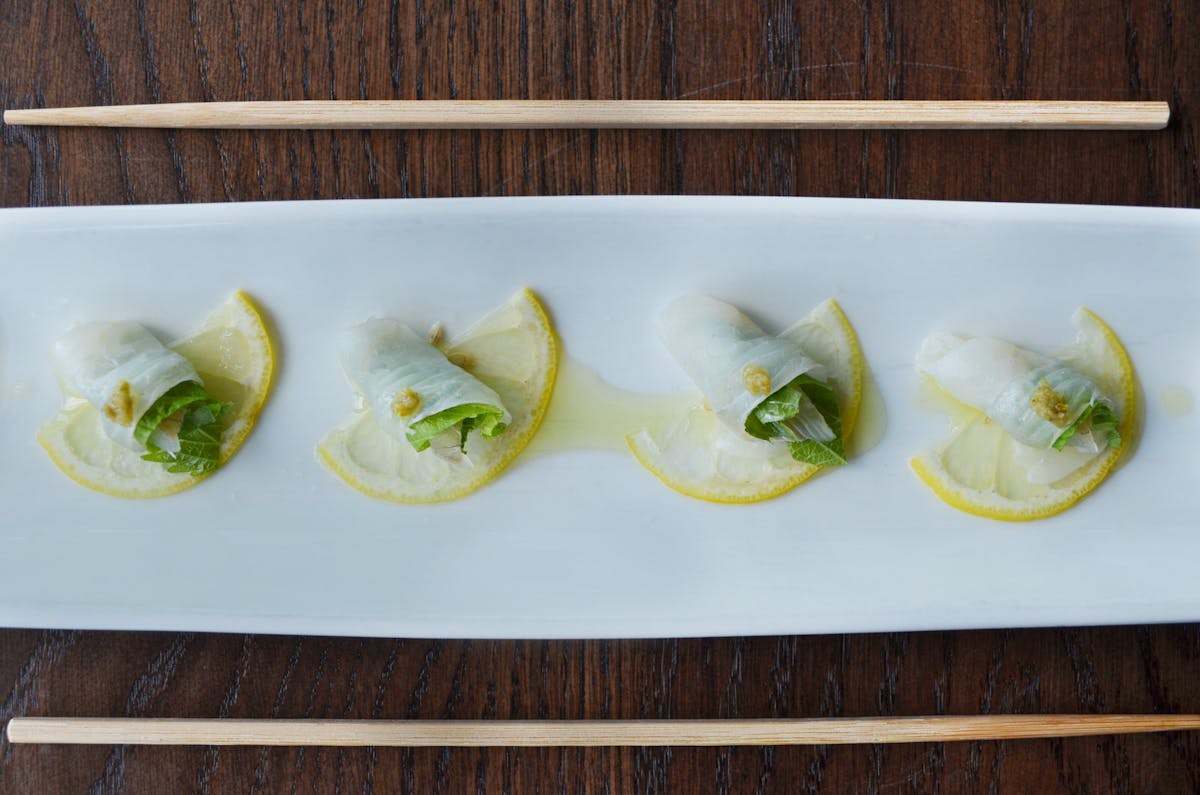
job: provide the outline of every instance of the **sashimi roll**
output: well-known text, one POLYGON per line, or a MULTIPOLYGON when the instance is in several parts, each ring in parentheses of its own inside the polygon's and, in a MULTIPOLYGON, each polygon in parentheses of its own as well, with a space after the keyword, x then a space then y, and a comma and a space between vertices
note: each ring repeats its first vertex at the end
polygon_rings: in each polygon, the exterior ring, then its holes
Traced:
POLYGON ((1104 394, 1093 380, 1068 364, 998 339, 980 337, 970 338, 939 332, 926 339, 918 356, 917 366, 957 400, 981 411, 1006 431, 1017 442, 1041 450, 1063 450, 1068 447, 1083 453, 1092 454, 1120 446, 1119 420, 1112 400, 1104 394))
POLYGON ((54 349, 56 369, 65 388, 87 400, 99 411, 102 431, 116 443, 143 454, 145 460, 161 463, 171 472, 203 475, 217 468, 221 429, 219 419, 229 406, 210 397, 193 365, 184 357, 166 347, 147 329, 133 322, 94 322, 75 326, 57 341, 54 349))
POLYGON ((465 453, 470 432, 476 431, 486 439, 503 433, 511 418, 498 394, 466 370, 452 362, 424 337, 393 318, 372 318, 342 333, 339 346, 342 367, 350 381, 363 396, 379 426, 395 437, 406 439, 417 452, 428 449, 436 438, 442 436, 465 453))
POLYGON ((702 393, 718 419, 732 431, 761 440, 787 443, 794 459, 820 466, 845 463, 845 456, 837 398, 827 379, 824 369, 790 338, 770 336, 736 307, 706 296, 691 295, 678 298, 665 308, 659 319, 659 333, 668 351, 702 393))

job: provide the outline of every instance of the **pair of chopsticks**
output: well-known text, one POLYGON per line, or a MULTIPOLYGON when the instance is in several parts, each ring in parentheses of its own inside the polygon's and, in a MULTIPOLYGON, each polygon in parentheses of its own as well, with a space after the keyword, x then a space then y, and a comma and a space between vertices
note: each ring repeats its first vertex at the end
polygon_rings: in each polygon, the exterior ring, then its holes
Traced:
MULTIPOLYGON (((4 112, 5 124, 109 127, 298 129, 735 128, 786 129, 959 129, 1155 130, 1167 126, 1171 112, 1164 102, 973 101, 573 101, 499 100, 495 101, 350 101, 228 102, 11 110, 4 112)), ((6 729, 12 743, 195 745, 477 746, 623 746, 784 745, 928 742, 1076 736, 1200 729, 1200 715, 1029 715, 775 720, 609 721, 373 721, 13 718, 6 729)))
POLYGON ((334 101, 290 101, 218 102, 7 110, 3 117, 5 124, 104 127, 298 129, 518 129, 530 128, 769 129, 945 129, 968 130, 1023 129, 1090 130, 1154 130, 1166 127, 1171 114, 1166 102, 1050 101, 919 101, 901 100, 855 101, 537 100, 378 100, 334 101))
POLYGON ((1192 730, 1200 730, 1200 715, 1013 715, 732 720, 477 721, 473 720, 250 720, 228 719, 12 718, 7 727, 8 738, 11 743, 258 746, 549 747, 576 746, 766 746, 999 740, 1192 730))

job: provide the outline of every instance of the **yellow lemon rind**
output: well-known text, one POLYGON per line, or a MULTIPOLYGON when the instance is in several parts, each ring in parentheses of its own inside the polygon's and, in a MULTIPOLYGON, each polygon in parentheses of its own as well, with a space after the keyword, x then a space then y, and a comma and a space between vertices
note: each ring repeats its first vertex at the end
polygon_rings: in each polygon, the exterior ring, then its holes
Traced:
MULTIPOLYGON (((830 298, 817 307, 812 314, 817 317, 823 309, 828 311, 849 347, 849 369, 851 373, 850 392, 842 422, 844 440, 848 442, 855 428, 862 401, 864 376, 864 356, 856 333, 841 307, 834 299, 830 298)), ((812 467, 817 470, 821 468, 812 467)))
POLYGON ((765 485, 757 484, 753 491, 735 487, 701 489, 693 487, 689 482, 673 477, 655 464, 649 446, 654 444, 644 430, 626 437, 627 444, 638 462, 669 488, 683 495, 711 503, 728 505, 747 504, 768 500, 786 493, 818 473, 821 468, 796 461, 796 470, 790 472, 784 477, 773 479, 765 485))
POLYGON ((940 475, 941 469, 935 462, 941 451, 932 451, 913 457, 909 463, 915 474, 944 502, 964 512, 981 517, 1012 522, 1037 520, 1059 514, 1073 506, 1095 489, 1106 477, 1119 460, 1122 448, 1107 451, 1088 464, 1070 488, 1026 500, 1014 500, 986 491, 953 485, 946 477, 940 475))
POLYGON ((239 290, 223 309, 237 309, 238 328, 246 338, 256 344, 258 355, 255 359, 262 362, 262 366, 251 383, 243 383, 252 399, 242 405, 223 433, 218 460, 222 466, 238 451, 251 432, 257 419, 266 403, 274 378, 275 357, 267 327, 258 308, 246 293, 239 290))
POLYGON ((58 469, 76 483, 91 490, 111 496, 127 499, 149 499, 172 495, 191 487, 208 476, 192 476, 170 473, 164 469, 161 477, 162 485, 150 488, 137 488, 132 485, 127 488, 112 487, 110 480, 86 474, 96 468, 79 466, 75 458, 62 455, 59 450, 68 449, 63 435, 76 413, 96 412, 90 404, 83 404, 72 409, 62 410, 38 432, 37 441, 58 469), (62 440, 61 445, 55 442, 62 440))

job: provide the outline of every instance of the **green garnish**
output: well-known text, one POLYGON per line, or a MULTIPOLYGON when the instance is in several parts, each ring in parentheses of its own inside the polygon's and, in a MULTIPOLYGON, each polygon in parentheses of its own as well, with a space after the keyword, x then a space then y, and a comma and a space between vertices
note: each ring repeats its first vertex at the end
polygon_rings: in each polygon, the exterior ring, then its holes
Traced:
POLYGON ((1101 403, 1092 403, 1053 443, 1054 449, 1061 451, 1078 432, 1087 425, 1095 438, 1103 440, 1107 447, 1115 449, 1120 448, 1122 442, 1119 430, 1119 421, 1117 416, 1107 404, 1101 403))
POLYGON ((781 439, 787 441, 792 457, 798 461, 820 467, 841 465, 846 463, 838 403, 835 392, 828 384, 802 374, 769 396, 755 408, 745 422, 745 430, 750 435, 763 440, 781 439), (819 441, 806 432, 798 416, 811 403, 835 437, 831 440, 819 441))
POLYGON ((460 448, 465 454, 467 436, 473 430, 477 430, 486 438, 492 438, 503 432, 507 426, 503 421, 504 411, 495 406, 479 403, 467 403, 449 408, 425 418, 409 426, 406 437, 416 451, 420 452, 429 447, 433 438, 459 425, 460 448))
POLYGON ((169 472, 201 476, 213 471, 218 467, 221 429, 220 417, 229 410, 231 404, 213 399, 199 382, 190 381, 176 385, 156 401, 140 418, 134 430, 134 438, 148 450, 141 458, 148 461, 164 464, 169 472), (168 419, 177 416, 179 421, 178 437, 179 451, 173 452, 163 449, 150 440, 168 419))

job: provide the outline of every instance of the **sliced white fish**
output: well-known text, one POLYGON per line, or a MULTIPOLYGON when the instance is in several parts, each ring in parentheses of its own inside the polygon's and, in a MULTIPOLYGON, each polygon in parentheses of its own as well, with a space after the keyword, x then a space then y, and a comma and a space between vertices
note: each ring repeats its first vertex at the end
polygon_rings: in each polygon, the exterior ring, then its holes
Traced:
POLYGON ((412 424, 456 406, 473 403, 495 406, 504 412, 503 421, 507 423, 512 419, 497 393, 467 371, 449 361, 445 355, 427 340, 393 318, 371 318, 342 333, 339 342, 341 364, 348 378, 365 399, 379 425, 398 439, 403 439, 412 424))
POLYGON ((182 356, 167 348, 143 326, 130 322, 92 322, 75 326, 56 342, 54 356, 59 378, 67 389, 83 397, 100 412, 103 430, 114 441, 133 450, 145 450, 132 436, 138 420, 166 392, 181 383, 201 380, 192 364, 182 356))
POLYGON ((735 307, 707 296, 690 295, 676 299, 664 309, 659 318, 659 331, 666 348, 703 394, 718 418, 725 426, 740 434, 744 434, 745 422, 755 408, 771 393, 783 387, 797 377, 806 373, 821 380, 824 370, 791 340, 767 335, 761 328, 735 307))
POLYGON ((1049 361, 1046 357, 1002 340, 987 338, 968 338, 943 332, 936 332, 925 339, 918 354, 917 365, 919 370, 932 376, 940 386, 961 402, 985 411, 1010 384, 1023 378, 1034 369, 1049 361))
MULTIPOLYGON (((1039 449, 1048 448, 1094 403, 1109 403, 1095 383, 1078 370, 1038 353, 1021 348, 1005 341, 988 338, 965 338, 937 332, 925 340, 917 358, 918 369, 933 377, 940 386, 961 402, 983 411, 1020 443, 1039 449)), ((1100 450, 1087 432, 1072 440, 1072 445, 1082 451, 1100 450)))

